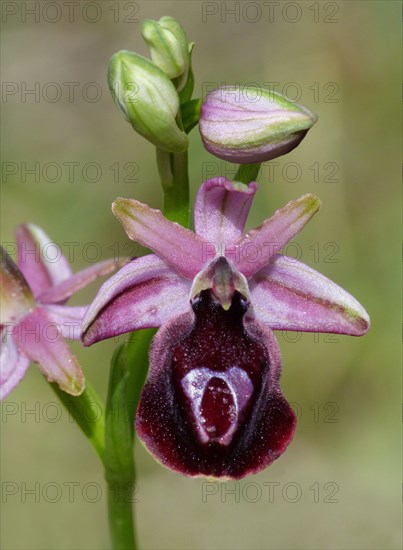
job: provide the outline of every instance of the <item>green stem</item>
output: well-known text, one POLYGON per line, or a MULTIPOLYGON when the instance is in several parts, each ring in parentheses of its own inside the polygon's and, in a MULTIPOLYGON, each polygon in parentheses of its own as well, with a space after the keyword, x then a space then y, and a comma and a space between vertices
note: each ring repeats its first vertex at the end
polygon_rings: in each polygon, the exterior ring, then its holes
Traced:
POLYGON ((241 164, 238 169, 235 175, 234 180, 247 184, 255 180, 258 176, 260 169, 260 163, 255 164, 241 164))
POLYGON ((108 514, 112 543, 114 550, 133 550, 137 548, 136 541, 133 505, 136 501, 135 496, 137 492, 135 465, 133 453, 134 445, 134 419, 141 390, 144 384, 148 368, 148 351, 151 340, 155 334, 154 330, 148 329, 131 335, 130 341, 118 347, 112 358, 106 410, 105 435, 105 475, 108 486, 108 514))
POLYGON ((137 547, 132 506, 132 497, 135 493, 135 480, 122 483, 116 482, 108 482, 108 511, 109 525, 112 543, 113 550, 135 550, 137 547))
POLYGON ((115 352, 112 358, 106 412, 105 440, 106 438, 105 475, 108 486, 108 508, 109 522, 113 548, 128 550, 136 547, 134 532, 134 524, 130 495, 135 483, 132 428, 126 415, 128 411, 127 393, 125 388, 129 374, 125 357, 125 345, 121 345, 115 352))
MULTIPOLYGON (((185 227, 189 227, 189 188, 188 165, 188 157, 187 152, 181 153, 168 153, 156 148, 157 160, 157 164, 163 190, 164 197, 163 208, 164 215, 169 219, 178 223, 185 227)), ((177 122, 179 127, 182 128, 181 118, 178 115, 177 122)))
POLYGON ((50 386, 84 433, 94 448, 103 463, 105 459, 105 415, 104 406, 101 400, 95 391, 91 386, 87 377, 86 382, 86 387, 83 393, 78 396, 73 396, 61 390, 57 384, 51 382, 50 386))

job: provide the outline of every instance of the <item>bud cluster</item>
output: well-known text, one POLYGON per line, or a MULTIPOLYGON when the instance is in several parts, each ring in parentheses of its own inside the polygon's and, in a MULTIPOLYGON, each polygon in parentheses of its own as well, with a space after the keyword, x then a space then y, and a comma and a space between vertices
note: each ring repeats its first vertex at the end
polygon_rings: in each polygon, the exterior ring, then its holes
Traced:
POLYGON ((190 53, 192 45, 188 43, 185 31, 173 17, 165 16, 158 21, 150 20, 143 21, 141 29, 142 35, 150 50, 151 60, 130 51, 122 50, 113 55, 109 63, 108 74, 109 87, 116 105, 126 119, 136 131, 159 149, 171 153, 178 153, 186 151, 188 147, 188 138, 182 127, 180 112, 180 92, 186 88, 190 74, 190 53))
POLYGON ((221 86, 208 93, 204 99, 192 99, 194 80, 191 62, 193 43, 189 43, 183 28, 173 17, 165 16, 156 21, 149 19, 143 21, 141 27, 142 36, 149 48, 151 60, 125 50, 120 51, 111 57, 108 73, 109 86, 118 109, 137 132, 165 153, 184 153, 189 144, 187 135, 198 122, 202 141, 205 149, 217 157, 233 163, 248 164, 258 164, 288 153, 298 145, 318 118, 314 113, 279 93, 253 86, 221 86))

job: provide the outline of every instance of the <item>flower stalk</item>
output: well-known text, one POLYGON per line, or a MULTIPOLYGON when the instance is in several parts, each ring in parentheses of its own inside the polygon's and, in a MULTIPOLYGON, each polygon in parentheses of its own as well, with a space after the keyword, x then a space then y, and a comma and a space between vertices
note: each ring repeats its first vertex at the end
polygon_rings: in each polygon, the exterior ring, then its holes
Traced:
MULTIPOLYGON (((170 220, 176 222, 185 227, 189 227, 189 217, 190 213, 189 206, 189 187, 188 164, 188 155, 186 151, 182 153, 168 153, 158 148, 156 150, 157 164, 163 191, 163 211, 165 216, 170 220)), ((179 114, 176 120, 179 127, 182 128, 182 122, 179 114)))
POLYGON ((148 369, 148 348, 156 331, 147 329, 138 334, 130 336, 129 342, 123 344, 117 348, 112 359, 106 409, 105 432, 105 473, 108 489, 108 513, 110 530, 113 548, 117 550, 134 550, 137 546, 135 524, 133 509, 133 504, 137 501, 135 496, 137 492, 135 464, 133 453, 134 445, 134 426, 133 422, 141 390, 144 384, 148 369))
POLYGON ((185 227, 189 227, 189 183, 187 166, 188 162, 187 153, 167 153, 157 148, 157 163, 163 190, 163 209, 166 217, 170 220, 179 223, 185 227))

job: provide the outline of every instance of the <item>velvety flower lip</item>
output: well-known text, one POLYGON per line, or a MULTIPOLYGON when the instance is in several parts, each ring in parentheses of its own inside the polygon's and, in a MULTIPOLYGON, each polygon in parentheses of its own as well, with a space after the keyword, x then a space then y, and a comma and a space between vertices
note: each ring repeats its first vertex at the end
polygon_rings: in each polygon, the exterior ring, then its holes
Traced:
POLYGON ((113 212, 123 224, 129 237, 152 249, 155 253, 133 260, 103 284, 95 300, 89 307, 83 321, 83 342, 87 345, 112 336, 147 327, 161 327, 152 344, 149 376, 142 393, 136 419, 136 427, 140 438, 156 459, 166 466, 185 475, 237 479, 262 470, 283 452, 291 440, 295 429, 295 415, 282 394, 279 384, 281 368, 280 354, 272 329, 331 332, 359 336, 369 329, 369 315, 354 297, 321 274, 302 263, 280 254, 280 250, 300 232, 320 207, 319 198, 309 194, 288 203, 260 226, 244 234, 243 230, 257 185, 232 183, 224 178, 214 178, 201 185, 195 204, 195 233, 167 220, 160 212, 134 200, 119 198, 113 204, 113 212))
POLYGON ((295 414, 283 396, 278 385, 281 368, 279 348, 272 332, 254 321, 243 324, 241 319, 247 309, 239 292, 235 296, 231 307, 227 312, 213 299, 207 289, 193 305, 194 318, 189 312, 170 321, 159 332, 153 343, 150 358, 150 374, 143 391, 136 417, 136 432, 150 452, 164 465, 175 471, 191 477, 207 476, 222 479, 238 479, 257 472, 266 467, 282 454, 292 438, 295 428, 295 414))
POLYGON ((0 248, 1 313, 0 328, 1 345, 0 364, 0 399, 6 397, 22 379, 31 361, 38 363, 40 369, 49 381, 57 382, 61 389, 73 395, 81 395, 85 386, 84 376, 75 356, 71 353, 63 338, 80 339, 81 325, 87 306, 66 307, 64 304, 75 292, 84 287, 97 277, 111 272, 120 264, 116 261, 108 260, 95 264, 73 275, 68 261, 62 254, 56 243, 52 242, 43 230, 34 224, 20 225, 16 231, 18 255, 18 267, 3 248, 0 248), (51 248, 52 254, 47 254, 51 248))

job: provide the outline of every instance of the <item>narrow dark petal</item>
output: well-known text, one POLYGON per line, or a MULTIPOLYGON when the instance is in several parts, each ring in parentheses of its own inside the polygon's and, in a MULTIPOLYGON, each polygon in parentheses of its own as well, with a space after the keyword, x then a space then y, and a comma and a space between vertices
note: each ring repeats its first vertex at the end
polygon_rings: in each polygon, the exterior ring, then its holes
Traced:
POLYGON ((153 455, 164 465, 185 475, 237 479, 262 470, 282 454, 293 436, 295 425, 295 415, 282 394, 278 384, 281 368, 279 349, 273 333, 255 321, 243 322, 247 308, 246 301, 239 292, 235 293, 231 307, 226 311, 215 300, 210 290, 205 290, 193 306, 193 311, 176 318, 159 331, 152 346, 150 375, 143 391, 137 414, 136 427, 139 436, 153 455))

